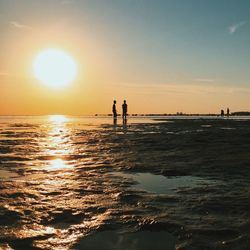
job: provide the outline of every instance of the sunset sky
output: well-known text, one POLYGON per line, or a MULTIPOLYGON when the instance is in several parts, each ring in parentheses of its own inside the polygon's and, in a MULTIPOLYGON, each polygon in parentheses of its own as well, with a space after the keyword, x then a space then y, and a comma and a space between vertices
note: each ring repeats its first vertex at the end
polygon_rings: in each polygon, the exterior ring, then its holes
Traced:
POLYGON ((193 113, 217 113, 222 109, 229 107, 231 111, 250 110, 250 0, 244 0, 0 0, 0 115, 40 115, 55 114, 80 115, 100 113, 104 114, 111 113, 112 101, 116 99, 119 113, 123 99, 127 100, 130 113, 174 113, 178 112, 193 113), (54 48, 67 52, 74 60, 78 70, 76 78, 68 85, 62 88, 52 88, 41 83, 34 75, 33 70, 34 59, 43 49, 54 48))

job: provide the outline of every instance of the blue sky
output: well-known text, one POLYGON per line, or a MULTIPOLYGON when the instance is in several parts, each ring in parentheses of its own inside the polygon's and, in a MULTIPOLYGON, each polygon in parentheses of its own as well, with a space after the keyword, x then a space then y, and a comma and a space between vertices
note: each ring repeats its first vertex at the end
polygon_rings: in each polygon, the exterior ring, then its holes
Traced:
MULTIPOLYGON (((64 34, 66 43, 70 37, 74 41, 79 41, 78 46, 82 46, 82 54, 93 43, 92 49, 101 59, 105 58, 109 68, 113 68, 114 81, 124 84, 146 84, 151 85, 164 84, 187 85, 193 84, 202 86, 207 85, 241 88, 250 88, 250 0, 81 0, 0 0, 0 19, 1 43, 1 55, 5 58, 11 47, 10 45, 13 40, 18 41, 20 34, 27 36, 42 34, 46 29, 52 32, 64 34)), ((9 72, 3 59, 0 63, 0 73, 9 72)))

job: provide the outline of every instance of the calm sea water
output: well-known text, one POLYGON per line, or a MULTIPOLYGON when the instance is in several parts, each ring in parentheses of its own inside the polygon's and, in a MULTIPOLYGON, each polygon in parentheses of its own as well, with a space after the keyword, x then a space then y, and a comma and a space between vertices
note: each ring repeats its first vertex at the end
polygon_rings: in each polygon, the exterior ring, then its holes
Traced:
POLYGON ((119 118, 117 124, 113 124, 112 117, 67 117, 63 116, 33 117, 0 117, 0 248, 9 249, 82 249, 92 249, 96 247, 95 239, 108 249, 122 249, 126 246, 136 249, 145 249, 144 235, 148 240, 147 246, 154 239, 162 243, 156 249, 170 249, 187 244, 192 246, 212 247, 235 244, 240 250, 247 245, 249 229, 249 148, 250 144, 249 135, 250 121, 246 118, 223 119, 212 117, 130 117, 125 125, 119 118))

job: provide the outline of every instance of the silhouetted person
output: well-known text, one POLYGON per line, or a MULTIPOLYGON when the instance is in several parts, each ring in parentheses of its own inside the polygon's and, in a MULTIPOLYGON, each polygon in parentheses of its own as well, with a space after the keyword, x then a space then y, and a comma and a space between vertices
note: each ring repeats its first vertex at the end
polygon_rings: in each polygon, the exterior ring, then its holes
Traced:
POLYGON ((221 110, 221 117, 224 117, 224 110, 221 110))
POLYGON ((114 100, 112 110, 114 119, 117 118, 117 114, 116 105, 116 100, 114 100))
POLYGON ((231 116, 230 115, 230 111, 228 107, 227 109, 227 117, 231 116))
POLYGON ((122 105, 122 115, 124 122, 126 120, 127 116, 127 107, 126 100, 124 100, 124 103, 122 105))
POLYGON ((113 116, 113 121, 115 127, 117 124, 117 116, 116 103, 116 99, 115 101, 114 99, 112 108, 113 116))

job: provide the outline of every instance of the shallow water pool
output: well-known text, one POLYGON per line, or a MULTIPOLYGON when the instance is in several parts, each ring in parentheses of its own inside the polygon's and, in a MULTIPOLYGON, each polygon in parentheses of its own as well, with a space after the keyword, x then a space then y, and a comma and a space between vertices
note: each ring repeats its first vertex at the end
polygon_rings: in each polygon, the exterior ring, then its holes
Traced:
POLYGON ((155 193, 160 194, 174 194, 177 189, 179 188, 186 187, 191 187, 189 188, 195 187, 199 185, 208 185, 211 181, 207 179, 202 178, 193 176, 186 176, 170 177, 166 177, 161 175, 157 175, 149 173, 137 173, 133 174, 123 173, 118 173, 118 175, 123 177, 126 178, 133 179, 133 180, 138 183, 134 185, 133 188, 142 189, 146 191, 155 193))

